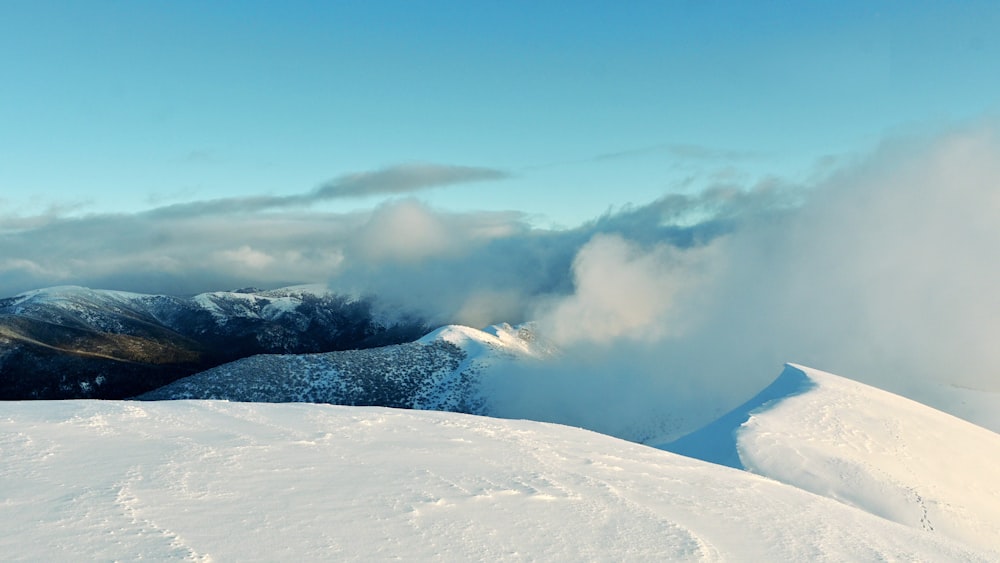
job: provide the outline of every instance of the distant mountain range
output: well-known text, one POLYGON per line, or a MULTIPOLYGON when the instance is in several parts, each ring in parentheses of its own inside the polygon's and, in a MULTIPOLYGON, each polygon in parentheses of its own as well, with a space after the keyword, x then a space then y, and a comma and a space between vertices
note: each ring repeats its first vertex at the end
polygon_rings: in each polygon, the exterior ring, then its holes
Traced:
POLYGON ((414 341, 434 328, 417 315, 380 310, 371 298, 355 298, 334 294, 322 287, 304 286, 265 291, 252 288, 184 297, 151 295, 63 286, 33 291, 0 300, 0 399, 126 398, 148 392, 178 379, 257 354, 301 354, 372 348, 414 341))

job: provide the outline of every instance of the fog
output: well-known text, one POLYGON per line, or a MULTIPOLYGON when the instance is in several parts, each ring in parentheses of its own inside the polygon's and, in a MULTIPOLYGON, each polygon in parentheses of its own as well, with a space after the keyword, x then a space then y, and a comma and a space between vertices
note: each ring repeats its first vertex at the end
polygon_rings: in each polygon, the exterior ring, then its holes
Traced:
POLYGON ((635 439, 656 431, 648 427, 649 417, 681 417, 675 424, 689 428, 746 399, 779 374, 783 362, 797 362, 848 376, 953 410, 960 408, 933 394, 938 383, 1000 391, 1000 184, 1000 146, 993 127, 956 131, 934 138, 893 140, 806 190, 801 206, 750 217, 726 234, 687 248, 658 245, 643 250, 621 238, 594 237, 578 253, 573 267, 574 293, 538 307, 539 328, 565 351, 559 368, 505 366, 513 381, 497 384, 494 408, 510 416, 567 422, 635 439), (546 381, 542 395, 528 395, 532 381, 546 381), (559 394, 572 388, 572 397, 559 394))

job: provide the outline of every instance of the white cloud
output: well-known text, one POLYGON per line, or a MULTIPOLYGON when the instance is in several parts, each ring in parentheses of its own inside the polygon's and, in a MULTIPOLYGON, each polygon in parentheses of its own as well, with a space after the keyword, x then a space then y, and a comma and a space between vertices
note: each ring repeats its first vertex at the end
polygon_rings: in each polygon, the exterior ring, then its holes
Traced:
POLYGON ((505 383, 492 398, 494 411, 509 416, 577 424, 633 439, 657 433, 645 423, 657 416, 687 428, 745 400, 779 373, 783 362, 792 361, 850 375, 958 413, 963 406, 947 403, 935 386, 945 384, 1000 391, 1000 259, 1000 145, 995 128, 957 130, 931 139, 901 139, 888 142, 870 157, 841 169, 808 191, 800 207, 780 207, 774 213, 754 213, 755 205, 739 205, 745 214, 734 229, 687 250, 646 248, 625 238, 599 237, 581 248, 574 263, 575 291, 547 306, 541 327, 564 344, 564 359, 556 366, 505 366, 505 383))
POLYGON ((7 259, 0 261, 0 272, 11 273, 18 272, 22 272, 29 275, 38 276, 66 275, 57 271, 53 271, 31 260, 15 258, 13 259, 7 259))
POLYGON ((585 342, 601 344, 620 337, 642 340, 657 340, 673 332, 670 318, 678 295, 690 290, 697 281, 695 261, 699 260, 705 249, 681 250, 662 243, 647 251, 617 235, 597 235, 577 252, 573 265, 575 293, 542 305, 537 313, 540 325, 548 337, 563 345, 585 342))
POLYGON ((256 250, 248 245, 244 245, 236 249, 218 251, 215 255, 222 261, 231 263, 234 265, 257 270, 265 268, 271 265, 275 262, 274 258, 266 253, 256 250))
POLYGON ((407 262, 419 262, 429 257, 458 252, 466 241, 450 232, 442 217, 414 200, 406 200, 379 207, 360 230, 354 240, 355 256, 361 260, 375 262, 388 261, 407 262))

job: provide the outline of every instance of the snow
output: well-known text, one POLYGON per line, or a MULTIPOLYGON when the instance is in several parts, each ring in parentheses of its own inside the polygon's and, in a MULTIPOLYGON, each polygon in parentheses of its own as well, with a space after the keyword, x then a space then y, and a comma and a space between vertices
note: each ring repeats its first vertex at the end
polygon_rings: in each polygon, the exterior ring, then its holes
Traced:
POLYGON ((196 304, 210 313, 219 325, 225 325, 233 316, 240 317, 264 317, 257 312, 260 308, 259 302, 265 305, 271 303, 270 299, 262 298, 256 295, 231 292, 210 292, 196 295, 193 300, 196 304), (220 307, 219 302, 225 303, 226 307, 225 311, 220 307))
POLYGON ((300 285, 269 291, 261 291, 254 293, 228 292, 212 292, 195 295, 192 300, 197 306, 209 312, 219 325, 224 325, 234 317, 257 318, 273 320, 296 311, 306 296, 323 296, 331 294, 323 285, 300 285))
POLYGON ((261 317, 267 319, 274 319, 289 313, 294 313, 302 301, 291 297, 279 297, 271 299, 263 308, 261 312, 261 317))
POLYGON ((812 389, 816 385, 801 371, 786 365, 786 368, 774 382, 752 398, 718 419, 697 431, 660 447, 672 452, 739 469, 745 469, 737 449, 736 434, 753 414, 764 410, 779 401, 786 400, 812 389))
POLYGON ((204 293, 197 295, 192 298, 195 304, 211 313, 215 319, 222 321, 226 317, 215 301, 212 297, 212 294, 204 293))
POLYGON ((0 548, 5 560, 388 560, 684 560, 717 561, 865 560, 994 561, 998 553, 879 518, 860 509, 766 478, 566 426, 444 413, 307 404, 286 405, 188 401, 145 403, 111 401, 0 403, 0 548))
POLYGON ((555 354, 554 348, 538 340, 530 323, 513 326, 505 323, 491 326, 482 330, 460 325, 448 325, 438 328, 417 341, 424 344, 439 341, 444 341, 454 345, 461 349, 471 358, 484 358, 498 351, 512 357, 543 359, 555 354))
POLYGON ((457 410, 473 398, 463 380, 467 378, 464 354, 457 347, 441 342, 430 342, 317 354, 287 355, 262 354, 241 359, 179 380, 138 397, 143 400, 202 399, 260 402, 304 402, 349 405, 374 405, 442 410, 457 410))
POLYGON ((443 326, 413 343, 362 350, 352 350, 317 354, 283 355, 264 354, 241 359, 179 380, 138 397, 144 400, 187 399, 215 399, 264 402, 324 402, 346 405, 377 405, 486 414, 480 381, 483 371, 511 360, 541 360, 554 352, 537 339, 528 325, 514 327, 504 324, 482 331, 458 325, 443 326))
POLYGON ((95 290, 81 286, 65 285, 63 286, 56 286, 24 292, 13 297, 18 302, 30 300, 38 302, 52 302, 84 298, 92 298, 99 295, 111 298, 116 298, 124 301, 143 298, 144 294, 112 290, 95 290))
POLYGON ((111 305, 133 304, 151 296, 136 293, 113 290, 95 290, 79 286, 65 285, 67 286, 57 286, 25 292, 13 297, 15 307, 31 304, 36 305, 55 304, 73 310, 80 310, 80 303, 105 303, 111 305))
POLYGON ((328 296, 334 293, 332 289, 327 284, 312 283, 314 284, 301 284, 283 287, 277 290, 264 293, 279 293, 284 295, 304 297, 303 296, 321 297, 328 296))
MULTIPOLYGON (((567 426, 445 413, 308 404, 241 404, 215 401, 107 402, 87 401, 0 403, 0 551, 4 560, 124 560, 147 559, 229 560, 514 559, 575 560, 923 560, 1000 561, 1000 485, 994 475, 1000 456, 1000 435, 906 398, 815 369, 789 364, 775 381, 739 407, 696 432, 656 449, 567 426)), ((444 326, 412 344, 362 351, 296 356, 254 356, 180 381, 206 397, 248 397, 255 400, 332 400, 346 396, 398 398, 399 402, 375 402, 445 410, 476 402, 479 377, 501 379, 508 361, 540 361, 559 355, 555 348, 536 337, 532 326, 499 324, 481 331, 461 326, 444 326)), ((278 316, 290 313, 301 300, 293 291, 261 294, 202 294, 194 300, 219 315, 278 316)), ((88 301, 123 306, 150 296, 63 286, 16 296, 17 307, 55 302, 79 315, 89 315, 88 301)), ((1000 393, 948 387, 941 400, 1000 427, 1000 393)))
POLYGON ((1000 454, 1000 435, 991 431, 897 395, 815 369, 789 364, 778 379, 754 398, 699 431, 667 445, 664 449, 760 474, 937 536, 944 536, 986 549, 1000 548, 1000 485, 995 476, 1000 454))
POLYGON ((273 320, 285 314, 294 312, 301 303, 301 297, 284 296, 276 297, 230 292, 214 292, 195 295, 192 299, 198 306, 210 312, 219 324, 224 324, 234 316, 273 320), (219 306, 220 301, 227 306, 225 311, 219 306))

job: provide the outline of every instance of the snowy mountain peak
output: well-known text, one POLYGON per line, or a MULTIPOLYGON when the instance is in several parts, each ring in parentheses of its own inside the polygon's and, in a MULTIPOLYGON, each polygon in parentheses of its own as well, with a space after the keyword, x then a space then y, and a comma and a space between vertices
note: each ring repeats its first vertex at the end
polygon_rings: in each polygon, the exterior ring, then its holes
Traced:
POLYGON ((1000 485, 994 475, 1000 455, 1000 435, 922 404, 846 378, 795 364, 787 364, 781 375, 758 395, 701 430, 662 447, 667 450, 760 474, 914 528, 943 535, 986 548, 1000 547, 1000 485))
POLYGON ((425 344, 436 341, 444 341, 456 346, 473 357, 487 353, 500 351, 526 357, 543 358, 555 354, 555 349, 536 337, 532 323, 527 323, 515 326, 506 323, 502 323, 480 330, 460 325, 447 325, 429 333, 417 342, 425 344))

